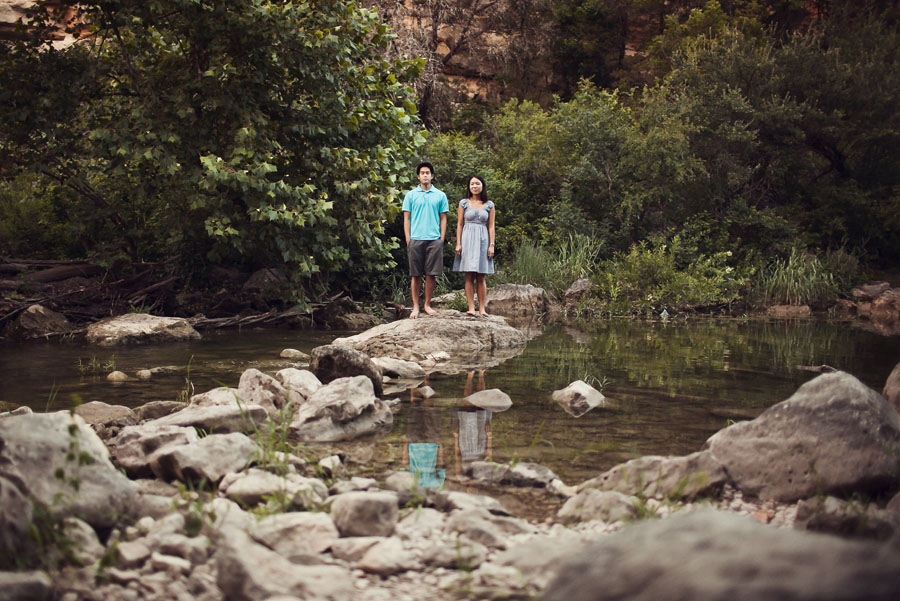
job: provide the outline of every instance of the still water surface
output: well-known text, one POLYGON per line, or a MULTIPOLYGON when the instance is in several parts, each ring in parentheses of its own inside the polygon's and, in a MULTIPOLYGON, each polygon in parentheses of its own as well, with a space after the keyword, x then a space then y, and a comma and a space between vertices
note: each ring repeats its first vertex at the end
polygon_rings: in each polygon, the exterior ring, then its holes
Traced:
MULTIPOLYGON (((363 455, 378 469, 438 462, 438 468, 428 475, 433 485, 460 471, 465 461, 484 454, 496 461, 534 461, 550 467, 568 483, 577 483, 629 458, 649 454, 672 455, 697 451, 709 436, 728 424, 729 420, 753 415, 791 395, 797 387, 817 374, 797 367, 826 364, 850 372, 878 392, 900 356, 900 337, 885 337, 840 323, 705 319, 681 323, 611 321, 594 324, 590 333, 553 324, 532 340, 522 354, 483 372, 434 375, 427 382, 438 394, 427 401, 412 401, 409 391, 398 395, 402 402, 391 432, 368 444, 363 455), (605 383, 603 391, 612 406, 595 409, 577 418, 563 411, 549 396, 578 378, 605 383), (507 411, 485 415, 459 400, 482 385, 509 393, 514 405, 507 411)), ((236 387, 241 373, 252 366, 270 374, 293 363, 278 356, 284 347, 308 351, 348 332, 266 330, 205 332, 203 341, 107 349, 73 343, 28 343, 0 345, 0 401, 29 406, 37 412, 70 408, 74 402, 100 401, 134 407, 153 400, 175 400, 189 381, 197 393, 221 385, 236 387), (114 384, 104 378, 112 366, 133 376, 140 369, 162 366, 178 368, 172 373, 114 384), (99 374, 91 373, 90 362, 101 365, 99 374)))

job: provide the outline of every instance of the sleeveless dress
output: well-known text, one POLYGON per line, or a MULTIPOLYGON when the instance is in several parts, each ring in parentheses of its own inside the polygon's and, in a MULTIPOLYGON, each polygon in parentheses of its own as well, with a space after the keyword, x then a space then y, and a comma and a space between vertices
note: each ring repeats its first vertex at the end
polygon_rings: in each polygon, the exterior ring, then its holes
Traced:
POLYGON ((493 260, 487 257, 487 253, 490 242, 487 226, 490 212, 494 207, 493 201, 489 201, 480 209, 474 209, 469 207, 467 199, 461 199, 458 205, 464 209, 464 223, 462 232, 460 237, 461 253, 455 257, 453 270, 460 272, 475 272, 485 274, 494 274, 493 260))

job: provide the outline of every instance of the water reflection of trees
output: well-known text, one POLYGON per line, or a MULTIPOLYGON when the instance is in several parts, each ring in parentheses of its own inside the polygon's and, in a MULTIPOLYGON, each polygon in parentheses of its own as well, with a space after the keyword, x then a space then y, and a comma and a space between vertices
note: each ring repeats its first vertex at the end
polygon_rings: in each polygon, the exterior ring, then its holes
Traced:
MULTIPOLYGON (((708 389, 712 379, 734 380, 759 374, 779 374, 790 379, 796 378, 796 366, 830 364, 838 368, 852 370, 859 367, 854 359, 863 345, 869 344, 865 337, 842 325, 823 322, 778 322, 759 320, 698 320, 685 323, 607 321, 594 323, 589 338, 578 336, 580 344, 562 328, 550 328, 539 338, 531 342, 525 353, 502 368, 504 380, 525 378, 535 389, 551 391, 588 376, 600 380, 607 379, 612 387, 649 387, 680 394, 698 394, 708 389)), ((808 371, 798 375, 805 380, 808 371)))

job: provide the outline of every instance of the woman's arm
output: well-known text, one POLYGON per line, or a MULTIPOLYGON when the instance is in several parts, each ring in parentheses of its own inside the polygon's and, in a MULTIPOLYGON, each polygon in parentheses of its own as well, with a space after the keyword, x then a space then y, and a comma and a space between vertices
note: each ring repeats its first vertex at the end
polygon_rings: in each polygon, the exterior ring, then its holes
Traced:
POLYGON ((458 215, 456 233, 456 245, 455 250, 456 254, 461 254, 461 233, 464 223, 464 209, 461 205, 458 208, 458 215))
POLYGON ((494 254, 495 234, 495 223, 496 205, 489 213, 488 227, 489 235, 489 247, 487 252, 488 258, 493 258, 494 254))

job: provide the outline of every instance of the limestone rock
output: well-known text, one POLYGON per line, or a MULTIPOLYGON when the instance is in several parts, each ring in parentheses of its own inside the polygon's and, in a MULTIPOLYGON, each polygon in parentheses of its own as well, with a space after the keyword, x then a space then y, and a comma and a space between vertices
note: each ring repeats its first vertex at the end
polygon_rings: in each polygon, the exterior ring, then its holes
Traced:
POLYGON ((360 536, 390 536, 393 532, 398 520, 397 496, 393 493, 383 492, 352 492, 334 496, 331 505, 331 517, 343 537, 360 536))
POLYGON ((478 407, 496 412, 501 412, 507 410, 513 405, 510 396, 498 389, 488 389, 476 392, 462 399, 470 404, 478 407))
POLYGON ((64 411, 59 413, 23 415, 0 420, 0 477, 9 481, 28 497, 45 505, 58 515, 68 517, 79 517, 95 527, 110 527, 131 515, 137 499, 137 493, 133 484, 111 464, 107 448, 80 416, 64 411), (78 458, 67 462, 68 451, 73 443, 78 449, 78 458), (70 483, 77 479, 79 483, 77 493, 70 483))
POLYGON ((268 497, 278 494, 283 495, 291 504, 306 508, 315 508, 324 501, 327 495, 327 488, 320 480, 313 478, 308 478, 295 474, 279 475, 257 468, 251 468, 245 472, 228 474, 221 482, 219 489, 227 497, 240 503, 244 506, 256 505, 262 502, 268 497))
POLYGON ((851 292, 851 296, 858 301, 872 301, 880 295, 890 289, 890 284, 885 281, 881 281, 877 282, 873 282, 861 285, 855 288, 851 292))
POLYGON ((767 308, 766 313, 769 317, 780 319, 794 319, 807 318, 811 316, 811 308, 807 305, 774 305, 767 308))
POLYGON ((301 361, 308 361, 310 357, 309 354, 303 352, 296 349, 287 348, 282 350, 279 357, 301 361))
POLYGON ((558 403, 565 411, 574 417, 580 417, 595 407, 607 405, 604 395, 593 387, 581 380, 576 380, 563 389, 552 392, 552 399, 558 403))
POLYGON ((163 450, 198 442, 200 438, 195 429, 178 426, 159 426, 145 425, 125 427, 112 442, 111 447, 118 464, 124 468, 129 476, 133 478, 148 477, 152 475, 151 464, 163 450))
POLYGON ((446 522, 446 517, 444 513, 428 507, 420 507, 412 509, 406 510, 395 528, 397 535, 406 540, 428 538, 440 534, 444 527, 446 522))
POLYGON ((185 319, 172 317, 162 317, 145 314, 132 313, 105 319, 88 326, 86 333, 86 341, 103 346, 113 346, 123 344, 177 341, 200 339, 200 335, 185 319))
POLYGON ((600 520, 604 522, 615 522, 620 520, 633 518, 636 514, 635 504, 638 498, 615 491, 602 491, 594 489, 585 489, 568 499, 558 512, 557 517, 566 522, 579 521, 600 520))
POLYGON ((0 601, 49 601, 54 598, 54 588, 49 576, 44 571, 35 571, 31 572, 0 572, 0 601))
POLYGON ((898 552, 892 546, 841 540, 837 538, 761 525, 752 520, 723 512, 695 511, 665 519, 641 523, 600 538, 577 553, 561 567, 543 597, 544 601, 601 601, 625 599, 632 601, 657 601, 661 599, 689 599, 693 601, 758 601, 762 599, 801 601, 842 601, 852 599, 887 601, 900 598, 900 582, 897 578, 898 552))
POLYGON ((340 535, 330 516, 324 513, 298 512, 290 512, 265 517, 253 526, 250 533, 254 539, 291 561, 322 553, 331 547, 340 535))
POLYGON ((795 528, 829 533, 847 537, 886 540, 900 530, 900 517, 889 511, 883 510, 874 505, 855 501, 846 501, 829 496, 803 500, 798 504, 795 528))
POLYGON ((502 284, 489 287, 487 296, 486 309, 489 313, 507 316, 514 316, 537 315, 546 313, 549 307, 549 300, 544 290, 529 284, 522 285, 514 284, 502 284))
POLYGON ((177 401, 152 401, 133 409, 139 421, 148 421, 169 415, 185 408, 185 403, 177 401))
POLYGON ((377 326, 357 335, 333 340, 333 344, 354 348, 373 357, 393 357, 422 364, 428 355, 442 351, 449 354, 448 366, 457 369, 478 368, 497 364, 520 353, 527 343, 526 336, 497 317, 472 320, 463 314, 450 310, 440 310, 437 315, 413 320, 405 319, 377 326))
POLYGON ((521 462, 511 465, 482 461, 469 463, 465 469, 465 474, 475 479, 497 484, 523 487, 546 488, 557 476, 550 469, 535 463, 521 462))
POLYGON ((111 405, 98 401, 92 401, 78 406, 74 409, 75 413, 83 418, 87 424, 98 426, 107 426, 111 425, 122 427, 134 425, 137 421, 137 417, 132 409, 118 405, 111 405))
POLYGON ((440 542, 436 542, 425 548, 422 557, 423 563, 429 566, 463 570, 469 570, 479 567, 485 560, 488 553, 488 548, 481 544, 462 537, 457 539, 452 545, 440 542))
POLYGON ((772 498, 787 502, 820 494, 855 492, 877 494, 896 484, 896 476, 900 471, 900 415, 877 393, 849 374, 838 372, 819 376, 803 385, 788 399, 768 409, 755 420, 736 424, 718 432, 707 441, 706 446, 723 466, 736 486, 745 493, 764 499, 772 498))
POLYGON ((322 387, 322 383, 310 370, 301 370, 294 368, 285 368, 277 372, 275 377, 286 389, 300 394, 305 399, 307 399, 317 390, 322 387))
POLYGON ((254 368, 243 371, 240 378, 238 388, 238 395, 244 402, 264 407, 270 416, 275 416, 288 402, 299 403, 303 401, 303 397, 298 393, 291 393, 276 379, 254 368))
POLYGON ((310 369, 320 381, 326 384, 336 379, 362 375, 366 376, 371 380, 375 394, 380 397, 382 393, 382 375, 380 370, 365 353, 345 346, 337 346, 333 344, 314 348, 311 353, 310 364, 310 369))
POLYGON ((411 554, 404 548, 401 540, 395 537, 391 537, 380 541, 367 550, 357 563, 356 567, 367 572, 385 576, 410 570, 419 566, 411 554))
POLYGON ((593 285, 589 279, 585 278, 580 278, 572 283, 566 290, 564 294, 564 301, 566 305, 573 305, 580 301, 593 290, 593 285))
POLYGON ((74 328, 65 316, 38 304, 33 304, 20 313, 11 325, 11 331, 15 337, 24 339, 37 338, 50 334, 66 332, 74 328))
POLYGON ((898 363, 887 378, 882 394, 887 401, 894 407, 896 411, 900 412, 900 363, 898 363))
POLYGON ((416 362, 387 357, 373 357, 372 360, 381 371, 382 375, 387 377, 394 378, 417 380, 421 380, 425 378, 426 374, 425 370, 416 362))
POLYGON ((369 378, 365 376, 356 376, 335 380, 317 390, 296 412, 290 426, 297 438, 303 441, 333 441, 348 440, 378 432, 390 427, 393 422, 393 415, 389 407, 382 401, 376 398, 369 378))
POLYGON ((578 488, 582 490, 590 488, 601 490, 613 490, 629 495, 637 495, 645 498, 670 499, 674 500, 693 499, 699 496, 711 494, 720 489, 728 480, 726 472, 721 464, 710 451, 701 451, 690 455, 679 457, 646 456, 637 458, 614 467, 597 477, 582 483, 578 488))
POLYGON ((28 534, 30 525, 32 521, 32 504, 22 491, 9 480, 0 476, 0 569, 8 569, 14 566, 7 564, 6 558, 11 560, 21 552, 33 550, 34 544, 28 534))
POLYGON ((152 425, 156 426, 169 425, 199 428, 207 432, 214 433, 243 432, 253 433, 262 425, 268 422, 269 416, 264 408, 256 405, 239 406, 234 404, 231 405, 199 406, 191 405, 175 413, 146 422, 146 425, 152 425))
POLYGON ((292 595, 301 599, 313 601, 339 601, 353 598, 352 578, 347 570, 334 566, 306 566, 294 564, 277 553, 254 541, 244 532, 228 528, 223 535, 217 555, 217 583, 227 601, 264 601, 278 595, 292 595))
POLYGON ((162 449, 151 462, 151 468, 158 477, 168 480, 175 479, 185 482, 196 482, 202 480, 209 482, 218 482, 224 475, 244 469, 254 458, 258 450, 257 444, 241 432, 228 434, 212 434, 190 444, 162 449))
POLYGON ((473 508, 454 512, 447 521, 446 529, 451 532, 457 532, 468 539, 495 549, 503 549, 507 548, 509 536, 532 532, 533 528, 526 521, 516 518, 495 515, 482 508, 473 508))

